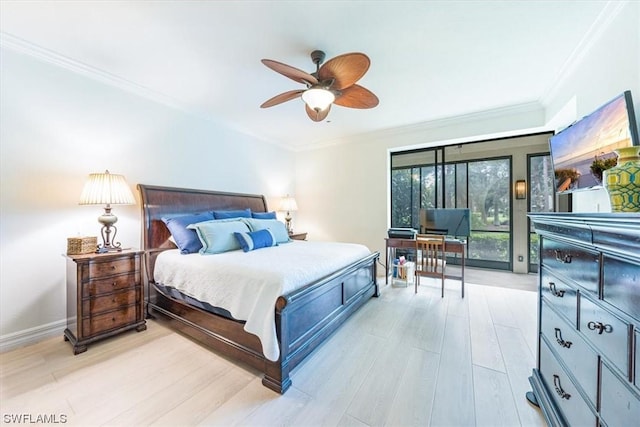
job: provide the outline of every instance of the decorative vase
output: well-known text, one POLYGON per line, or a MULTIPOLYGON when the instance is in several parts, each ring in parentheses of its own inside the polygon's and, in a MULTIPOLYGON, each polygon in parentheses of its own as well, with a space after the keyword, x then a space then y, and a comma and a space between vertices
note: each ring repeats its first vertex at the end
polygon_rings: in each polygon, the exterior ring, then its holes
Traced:
POLYGON ((603 181, 611 202, 612 212, 640 212, 640 146, 631 146, 615 150, 618 156, 617 165, 603 172, 603 181))

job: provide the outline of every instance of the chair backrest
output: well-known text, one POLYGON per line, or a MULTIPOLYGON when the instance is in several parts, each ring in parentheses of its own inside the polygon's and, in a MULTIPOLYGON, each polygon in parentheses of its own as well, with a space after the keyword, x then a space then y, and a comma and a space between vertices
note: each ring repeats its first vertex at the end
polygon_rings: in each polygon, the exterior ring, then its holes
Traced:
POLYGON ((445 236, 441 235, 427 234, 418 234, 416 237, 416 250, 417 264, 418 268, 424 272, 438 273, 443 274, 446 263, 445 258, 445 236))

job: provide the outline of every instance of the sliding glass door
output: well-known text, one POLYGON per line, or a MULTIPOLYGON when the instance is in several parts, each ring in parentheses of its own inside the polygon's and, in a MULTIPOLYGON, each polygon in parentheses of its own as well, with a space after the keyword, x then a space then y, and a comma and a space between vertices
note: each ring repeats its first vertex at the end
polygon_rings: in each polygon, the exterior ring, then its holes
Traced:
POLYGON ((511 269, 511 194, 510 190, 511 174, 511 158, 507 157, 446 163, 436 161, 439 157, 435 150, 432 156, 425 156, 432 163, 412 166, 394 167, 391 172, 391 227, 407 227, 420 228, 420 209, 433 208, 471 208, 471 235, 468 240, 468 265, 503 269, 511 269))

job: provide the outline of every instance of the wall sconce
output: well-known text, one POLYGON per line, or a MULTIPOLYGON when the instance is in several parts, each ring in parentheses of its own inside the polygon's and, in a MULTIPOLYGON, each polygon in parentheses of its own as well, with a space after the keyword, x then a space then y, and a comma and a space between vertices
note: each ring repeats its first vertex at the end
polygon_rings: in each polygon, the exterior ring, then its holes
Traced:
POLYGON ((515 198, 518 199, 526 199, 527 191, 526 181, 524 180, 517 180, 515 183, 515 198))
POLYGON ((293 231, 291 223, 292 217, 291 219, 290 212, 293 211, 297 211, 298 207, 296 202, 294 198, 288 195, 282 199, 279 207, 279 211, 285 211, 286 213, 285 221, 287 230, 289 234, 293 234, 293 231))
POLYGON ((113 242, 118 229, 114 225, 117 221, 117 217, 111 213, 111 204, 135 204, 135 199, 123 175, 110 174, 108 170, 103 173, 96 173, 90 174, 81 194, 79 204, 84 205, 105 205, 104 210, 104 214, 97 219, 103 226, 101 230, 103 242, 96 252, 101 253, 113 251, 122 251, 121 244, 113 242))

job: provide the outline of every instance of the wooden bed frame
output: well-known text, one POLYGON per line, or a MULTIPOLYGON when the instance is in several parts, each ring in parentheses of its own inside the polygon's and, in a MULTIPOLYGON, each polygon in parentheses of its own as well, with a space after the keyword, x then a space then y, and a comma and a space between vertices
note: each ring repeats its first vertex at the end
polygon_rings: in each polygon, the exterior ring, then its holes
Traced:
POLYGON ((142 227, 147 279, 147 315, 159 313, 167 317, 172 327, 228 357, 251 366, 264 373, 263 385, 282 394, 291 386, 290 372, 342 324, 348 317, 373 296, 379 295, 376 279, 376 262, 380 254, 376 252, 321 279, 278 298, 275 310, 276 331, 279 343, 280 357, 278 361, 272 362, 264 357, 259 339, 243 329, 244 323, 191 306, 162 292, 156 285, 153 273, 156 258, 162 251, 176 247, 169 241, 170 233, 160 218, 169 215, 193 213, 205 211, 249 208, 254 212, 267 212, 265 196, 222 192, 154 186, 138 184, 142 202, 142 227))

